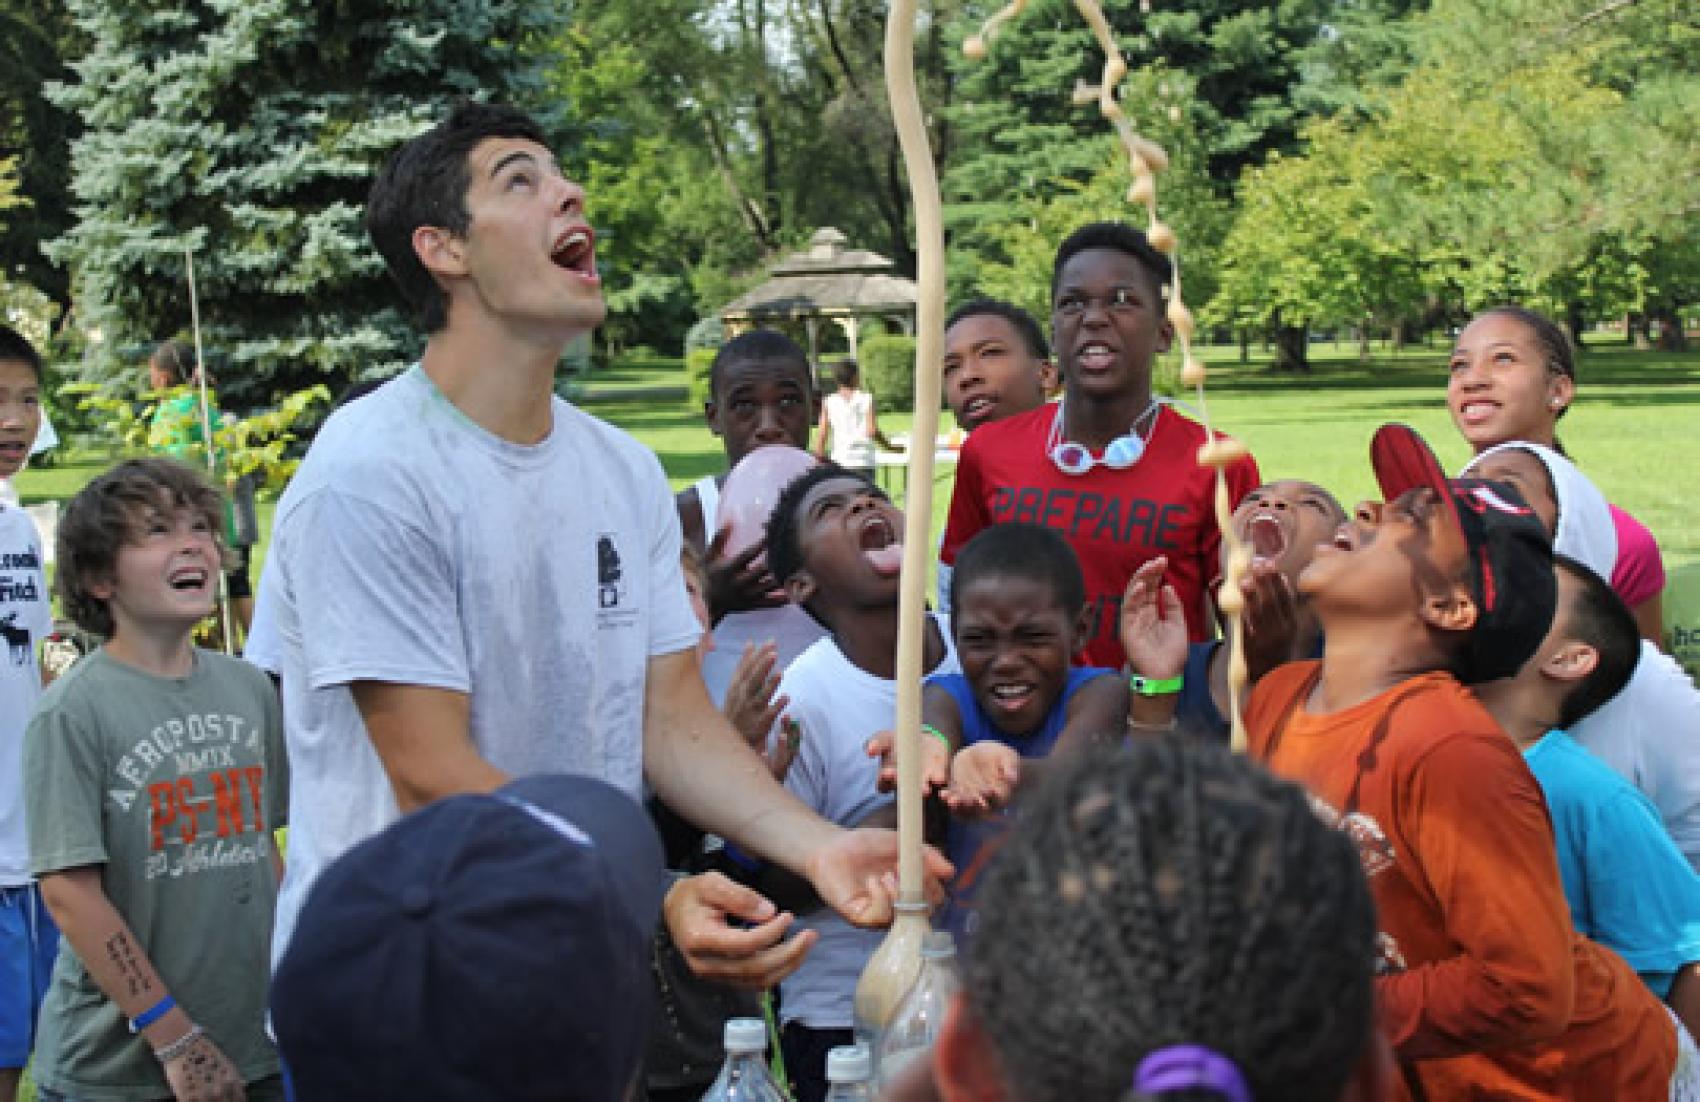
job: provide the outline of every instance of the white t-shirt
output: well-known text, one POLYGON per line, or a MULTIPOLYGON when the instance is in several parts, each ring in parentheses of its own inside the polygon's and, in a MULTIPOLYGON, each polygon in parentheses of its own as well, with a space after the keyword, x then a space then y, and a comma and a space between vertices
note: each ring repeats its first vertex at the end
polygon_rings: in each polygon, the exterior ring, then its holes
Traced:
MULTIPOLYGON (((878 761, 864 753, 868 738, 895 725, 897 682, 873 676, 851 663, 830 636, 815 643, 786 670, 779 690, 792 698, 786 714, 801 726, 801 744, 785 784, 799 799, 827 819, 841 825, 852 826, 893 799, 893 794, 877 792, 878 761)), ((817 929, 820 938, 796 972, 782 982, 781 1012, 785 1022, 798 1021, 815 1030, 852 1027, 854 991, 862 971, 886 931, 857 929, 826 907, 796 920, 799 930, 817 929)), ((927 674, 960 672, 946 617, 933 615, 946 644, 946 657, 927 674)))
POLYGON ((870 393, 859 390, 847 397, 836 390, 825 398, 824 408, 828 418, 831 438, 831 459, 841 465, 853 468, 865 468, 874 466, 875 446, 866 428, 873 400, 870 393))
POLYGON ((14 505, 0 505, 0 632, 6 646, 0 658, 0 886, 16 886, 31 882, 24 806, 22 749, 25 730, 42 687, 37 655, 39 644, 53 629, 50 601, 42 565, 43 556, 37 529, 25 510, 14 505))
POLYGON ((349 683, 370 679, 470 693, 472 739, 483 757, 509 773, 569 772, 596 776, 640 796, 645 672, 649 658, 694 647, 700 630, 686 598, 680 568, 680 531, 671 494, 656 457, 631 437, 554 398, 552 433, 537 446, 512 445, 470 422, 417 367, 330 418, 278 506, 273 546, 265 570, 250 661, 282 675, 287 746, 292 770, 289 853, 272 948, 276 962, 316 875, 342 852, 399 817, 392 789, 352 699, 349 683))
POLYGON ((1573 738, 1616 770, 1652 800, 1674 841, 1690 863, 1700 872, 1700 691, 1676 662, 1652 643, 1643 639, 1640 659, 1625 690, 1570 729, 1573 738))
MULTIPOLYGON (((703 677, 716 707, 723 706, 726 692, 746 645, 774 642, 777 653, 777 669, 783 671, 805 650, 826 634, 823 626, 798 605, 788 603, 780 607, 731 613, 723 617, 713 630, 714 647, 702 660, 703 677)), ((711 542, 716 529, 719 489, 713 476, 707 476, 696 484, 705 532, 711 542)))

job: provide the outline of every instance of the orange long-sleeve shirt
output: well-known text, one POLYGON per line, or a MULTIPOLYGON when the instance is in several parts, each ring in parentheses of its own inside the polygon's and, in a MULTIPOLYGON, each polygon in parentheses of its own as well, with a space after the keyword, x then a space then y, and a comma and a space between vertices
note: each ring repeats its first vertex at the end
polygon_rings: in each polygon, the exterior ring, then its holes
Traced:
POLYGON ((1544 798, 1515 747, 1471 693, 1446 673, 1423 674, 1358 705, 1322 717, 1307 713, 1302 705, 1321 673, 1316 663, 1294 663, 1261 680, 1246 710, 1250 752, 1276 772, 1306 785, 1322 813, 1356 840, 1377 906, 1382 934, 1378 1002, 1382 1028, 1409 1072, 1429 1099, 1650 1099, 1666 1097, 1676 1052, 1673 1022, 1621 958, 1575 934, 1565 903, 1544 798))

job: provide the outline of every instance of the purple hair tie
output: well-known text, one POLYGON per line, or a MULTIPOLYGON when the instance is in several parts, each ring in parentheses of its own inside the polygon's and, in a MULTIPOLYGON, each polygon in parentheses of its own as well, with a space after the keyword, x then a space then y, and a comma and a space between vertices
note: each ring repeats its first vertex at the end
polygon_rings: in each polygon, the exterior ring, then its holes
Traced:
POLYGON ((1214 1091, 1229 1102, 1252 1102, 1252 1096, 1241 1073, 1233 1061, 1210 1049, 1198 1045, 1182 1044, 1154 1050, 1142 1059, 1136 1071, 1133 1084, 1134 1090, 1145 1094, 1158 1095, 1176 1091, 1200 1089, 1214 1091))

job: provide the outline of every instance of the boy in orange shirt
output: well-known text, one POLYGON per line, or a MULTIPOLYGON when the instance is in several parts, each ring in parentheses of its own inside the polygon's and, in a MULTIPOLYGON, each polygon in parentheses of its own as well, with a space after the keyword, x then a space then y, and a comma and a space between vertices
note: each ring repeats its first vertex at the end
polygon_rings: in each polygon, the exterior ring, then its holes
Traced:
POLYGON ((1469 479, 1447 480, 1422 439, 1404 426, 1384 426, 1371 450, 1386 504, 1364 503, 1299 577, 1327 640, 1323 660, 1284 665, 1258 682, 1247 712, 1250 753, 1277 772, 1306 784, 1320 813, 1355 839, 1372 888, 1381 926, 1377 995, 1382 1028, 1395 1049, 1411 1096, 1420 1099, 1657 1099, 1671 1096, 1677 1065, 1677 1025, 1620 958, 1575 933, 1566 910, 1548 815, 1539 787, 1505 735, 1464 684, 1507 676, 1532 656, 1550 625, 1557 602, 1550 543, 1538 519, 1508 484, 1469 479))

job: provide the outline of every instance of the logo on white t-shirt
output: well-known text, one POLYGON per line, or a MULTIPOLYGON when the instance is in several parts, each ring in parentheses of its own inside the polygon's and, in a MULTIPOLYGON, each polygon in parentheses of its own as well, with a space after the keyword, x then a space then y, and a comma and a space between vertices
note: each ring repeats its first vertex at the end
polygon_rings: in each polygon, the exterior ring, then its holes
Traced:
POLYGON ((620 555, 614 537, 610 532, 598 536, 597 549, 598 596, 598 608, 605 610, 619 608, 626 588, 622 583, 623 573, 620 555))
POLYGON ((4 638, 12 665, 17 666, 27 665, 31 658, 31 634, 28 628, 16 623, 17 613, 13 611, 0 620, 0 637, 4 638))

